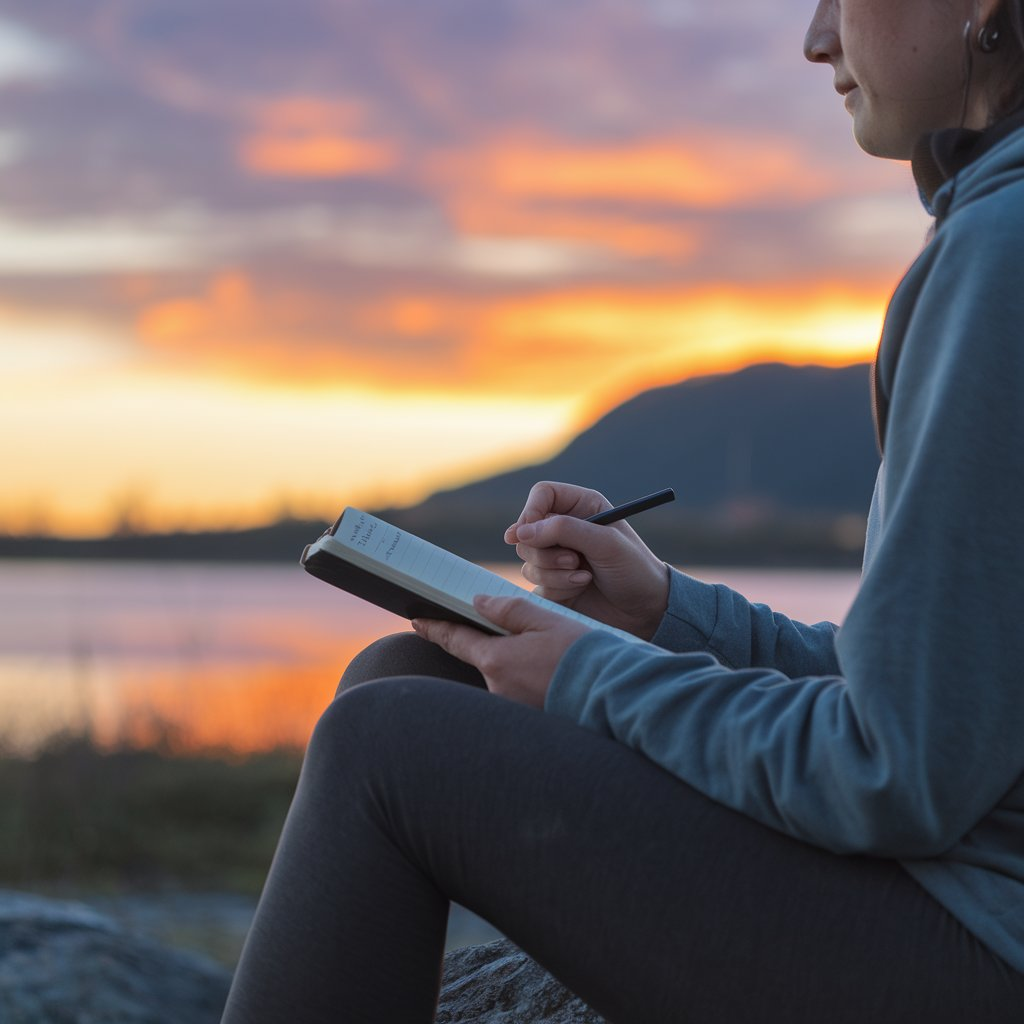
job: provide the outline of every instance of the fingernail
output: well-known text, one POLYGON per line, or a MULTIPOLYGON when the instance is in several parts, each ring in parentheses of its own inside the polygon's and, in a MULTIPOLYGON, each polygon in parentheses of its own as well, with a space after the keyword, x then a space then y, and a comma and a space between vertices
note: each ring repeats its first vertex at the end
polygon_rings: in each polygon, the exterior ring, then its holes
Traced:
POLYGON ((581 571, 579 572, 575 572, 569 575, 568 580, 571 584, 581 584, 588 583, 591 579, 591 573, 581 571))
POLYGON ((536 525, 531 523, 525 523, 517 526, 517 535, 520 540, 529 540, 535 537, 537 530, 536 525))

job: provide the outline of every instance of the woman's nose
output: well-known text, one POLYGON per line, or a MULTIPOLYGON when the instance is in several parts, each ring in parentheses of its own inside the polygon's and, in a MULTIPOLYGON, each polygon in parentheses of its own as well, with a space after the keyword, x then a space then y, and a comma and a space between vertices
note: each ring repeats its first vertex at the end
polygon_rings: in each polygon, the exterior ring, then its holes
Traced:
POLYGON ((837 57, 841 50, 840 40, 838 32, 838 0, 819 0, 804 40, 803 50, 806 60, 816 63, 829 63, 837 57))

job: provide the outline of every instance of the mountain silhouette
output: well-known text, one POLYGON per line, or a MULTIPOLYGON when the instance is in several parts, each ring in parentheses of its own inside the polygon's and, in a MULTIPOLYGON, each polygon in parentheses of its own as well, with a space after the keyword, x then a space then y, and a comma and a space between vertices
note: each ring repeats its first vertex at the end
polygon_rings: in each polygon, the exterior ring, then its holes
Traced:
POLYGON ((615 503, 666 486, 675 487, 680 504, 648 515, 673 516, 681 506, 689 512, 727 516, 745 508, 745 515, 833 515, 866 513, 878 464, 870 406, 868 367, 863 364, 842 369, 764 363, 730 374, 702 377, 646 391, 610 411, 549 461, 508 472, 433 495, 416 508, 418 516, 432 519, 472 508, 476 514, 499 509, 516 515, 532 483, 542 479, 565 480, 596 488, 615 503))

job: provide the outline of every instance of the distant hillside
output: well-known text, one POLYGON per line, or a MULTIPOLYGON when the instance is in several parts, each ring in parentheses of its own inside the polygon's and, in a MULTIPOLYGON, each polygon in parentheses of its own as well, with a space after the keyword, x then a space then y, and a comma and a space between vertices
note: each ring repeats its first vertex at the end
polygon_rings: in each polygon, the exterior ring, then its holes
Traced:
POLYGON ((270 525, 248 529, 201 532, 178 532, 159 534, 115 534, 107 537, 74 539, 51 537, 0 536, 0 559, 109 559, 127 561, 167 560, 172 561, 249 562, 292 562, 297 565, 303 548, 323 532, 325 525, 322 521, 285 519, 270 525))
MULTIPOLYGON (((665 559, 687 563, 855 564, 859 556, 858 520, 866 514, 878 461, 871 419, 867 365, 840 369, 764 364, 730 374, 700 378, 643 392, 609 412, 548 462, 519 469, 436 494, 414 508, 379 510, 381 516, 476 560, 500 560, 512 554, 501 542, 502 529, 517 516, 531 485, 542 478, 569 481, 597 488, 615 503, 670 485, 677 490, 677 502, 639 517, 635 526, 665 559)), ((293 560, 324 525, 290 521, 255 530, 223 533, 114 537, 93 542, 0 537, 0 557, 58 557, 293 560)))
MULTIPOLYGON (((705 377, 646 391, 609 412, 550 460, 436 494, 411 510, 386 510, 380 514, 444 543, 458 537, 482 557, 483 529, 492 530, 494 522, 512 522, 533 482, 543 479, 565 480, 597 488, 615 503, 669 485, 677 490, 677 503, 645 514, 635 525, 645 537, 659 537, 684 554, 695 543, 714 546, 709 555, 731 560, 729 546, 779 542, 787 534, 786 546, 807 544, 816 551, 836 542, 850 550, 850 518, 865 516, 878 464, 870 407, 868 366, 862 365, 840 369, 763 364, 731 374, 705 377)), ((491 546, 487 552, 496 558, 501 550, 491 546)))

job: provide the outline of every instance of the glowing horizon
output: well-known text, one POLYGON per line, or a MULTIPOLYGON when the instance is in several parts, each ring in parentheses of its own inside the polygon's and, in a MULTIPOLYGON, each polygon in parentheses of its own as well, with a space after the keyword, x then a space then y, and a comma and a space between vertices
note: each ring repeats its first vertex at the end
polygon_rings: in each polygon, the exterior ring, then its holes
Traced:
POLYGON ((290 376, 261 364, 245 375, 211 366, 202 377, 160 360, 117 369, 63 353, 71 370, 32 366, 21 371, 24 397, 12 393, 0 408, 0 430, 22 438, 21 488, 28 497, 20 506, 8 495, 0 514, 0 529, 10 533, 48 532, 60 535, 100 535, 127 525, 143 531, 258 525, 287 513, 327 519, 342 504, 408 505, 435 490, 549 457, 599 416, 642 389, 767 361, 840 366, 871 359, 885 295, 826 284, 787 295, 773 289, 710 288, 690 295, 604 291, 592 295, 570 292, 487 306, 471 322, 486 346, 467 341, 467 352, 487 351, 461 370, 476 387, 470 390, 454 375, 425 387, 417 374, 404 381, 396 368, 386 390, 375 379, 345 384, 351 366, 316 365, 290 376), (48 418, 58 405, 66 422, 88 423, 89 431, 54 437, 48 418), (573 388, 535 387, 526 395, 518 380, 538 380, 543 373, 556 382, 572 379, 573 388), (115 456, 106 472, 93 456, 96 450, 115 456), (266 466, 276 464, 273 489, 266 486, 266 466), (46 388, 47 404, 41 404, 34 388, 46 388), (540 339, 528 356, 529 337, 540 339))

